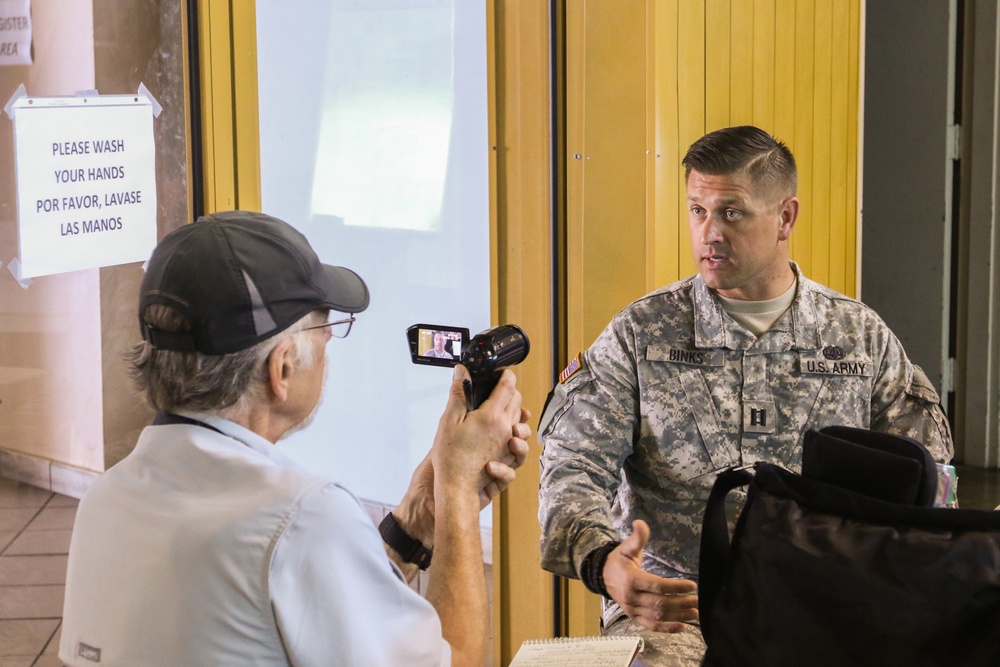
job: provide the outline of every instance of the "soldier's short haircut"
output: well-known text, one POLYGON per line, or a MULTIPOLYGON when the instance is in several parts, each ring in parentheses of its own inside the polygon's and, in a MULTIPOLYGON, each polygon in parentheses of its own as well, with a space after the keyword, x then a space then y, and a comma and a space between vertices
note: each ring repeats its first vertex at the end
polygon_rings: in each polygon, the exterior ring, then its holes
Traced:
POLYGON ((786 145, 766 132, 754 126, 738 126, 721 129, 707 134, 690 146, 682 162, 685 169, 685 181, 692 171, 717 176, 745 175, 757 186, 784 196, 795 196, 797 189, 797 171, 794 157, 786 145))

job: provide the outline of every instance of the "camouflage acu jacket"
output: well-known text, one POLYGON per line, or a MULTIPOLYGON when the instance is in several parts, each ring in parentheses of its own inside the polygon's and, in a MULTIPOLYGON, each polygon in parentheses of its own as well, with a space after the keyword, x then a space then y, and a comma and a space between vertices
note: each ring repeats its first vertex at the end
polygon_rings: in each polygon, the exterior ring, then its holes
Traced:
POLYGON ((872 309, 810 280, 794 265, 799 284, 793 304, 768 332, 757 339, 731 318, 697 275, 640 298, 617 315, 590 348, 565 370, 540 421, 539 435, 543 444, 540 500, 542 567, 563 576, 577 577, 583 558, 593 549, 628 534, 633 519, 642 518, 652 527, 643 568, 660 576, 696 579, 702 510, 718 470, 764 460, 798 471, 803 433, 808 429, 840 424, 902 434, 925 443, 938 461, 950 461, 953 452, 950 433, 937 393, 921 369, 909 362, 899 341, 872 309))

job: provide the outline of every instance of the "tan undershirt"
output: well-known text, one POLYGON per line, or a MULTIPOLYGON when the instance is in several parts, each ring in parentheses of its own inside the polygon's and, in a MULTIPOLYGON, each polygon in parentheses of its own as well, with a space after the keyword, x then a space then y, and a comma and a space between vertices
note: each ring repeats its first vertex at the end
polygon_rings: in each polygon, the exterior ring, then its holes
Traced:
POLYGON ((770 329, 779 318, 787 311, 795 297, 797 284, 796 279, 785 293, 773 299, 761 301, 750 301, 730 299, 716 293, 725 311, 739 323, 758 337, 770 329))

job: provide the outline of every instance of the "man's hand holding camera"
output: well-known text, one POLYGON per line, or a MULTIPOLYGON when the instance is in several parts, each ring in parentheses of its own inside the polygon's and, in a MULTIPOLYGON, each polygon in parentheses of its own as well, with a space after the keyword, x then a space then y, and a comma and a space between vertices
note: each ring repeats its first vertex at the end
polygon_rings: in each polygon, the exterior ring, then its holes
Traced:
MULTIPOLYGON (((456 366, 446 408, 441 418, 433 447, 416 469, 406 493, 394 513, 399 523, 408 534, 430 547, 434 545, 435 517, 435 481, 465 489, 474 489, 478 495, 478 509, 484 508, 515 479, 515 470, 526 460, 531 430, 527 423, 531 413, 521 407, 521 396, 515 385, 515 375, 506 369, 490 398, 476 411, 467 411, 463 382, 468 379, 468 371, 462 366, 456 366)), ((410 579, 416 572, 416 567, 401 562, 397 554, 390 553, 410 579)))
MULTIPOLYGON (((479 512, 514 479, 515 471, 526 459, 531 429, 526 423, 531 415, 521 407, 522 397, 515 385, 515 375, 509 370, 504 370, 489 398, 476 410, 468 411, 464 384, 469 375, 465 367, 460 365, 455 368, 447 405, 440 420, 431 451, 417 468, 402 502, 394 513, 404 531, 434 549, 426 597, 439 613, 443 634, 453 651, 453 664, 465 664, 461 656, 483 656, 489 627, 486 609, 462 603, 471 595, 475 599, 485 599, 482 546, 479 528, 479 512)), ((410 579, 416 571, 414 565, 404 563, 391 549, 390 554, 410 579)))
POLYGON ((522 396, 515 386, 516 378, 510 370, 505 370, 489 399, 477 409, 470 412, 466 409, 463 382, 469 375, 463 366, 456 366, 448 404, 441 418, 431 455, 436 473, 436 492, 442 483, 476 489, 480 508, 484 507, 513 480, 515 468, 522 464, 528 452, 527 439, 532 431, 526 422, 530 415, 521 406, 522 396))

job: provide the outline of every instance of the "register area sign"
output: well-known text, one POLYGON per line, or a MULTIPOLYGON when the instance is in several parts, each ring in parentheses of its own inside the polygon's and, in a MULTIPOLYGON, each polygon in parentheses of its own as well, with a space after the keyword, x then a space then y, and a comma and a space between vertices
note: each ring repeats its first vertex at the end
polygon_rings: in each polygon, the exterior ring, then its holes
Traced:
POLYGON ((152 101, 143 94, 87 97, 43 98, 21 97, 13 102, 21 278, 25 278, 146 260, 156 243, 155 155, 152 101))

